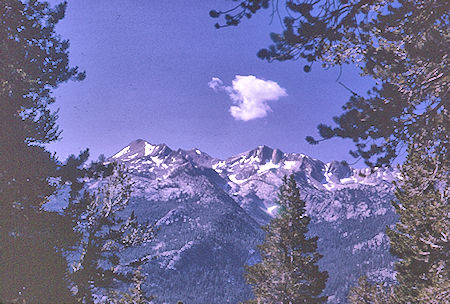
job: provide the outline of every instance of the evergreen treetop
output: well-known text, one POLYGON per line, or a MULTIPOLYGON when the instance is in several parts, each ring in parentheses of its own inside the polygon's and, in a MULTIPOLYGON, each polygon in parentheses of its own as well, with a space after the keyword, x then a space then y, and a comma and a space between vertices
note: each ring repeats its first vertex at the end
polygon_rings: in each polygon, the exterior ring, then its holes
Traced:
POLYGON ((317 237, 308 238, 306 236, 310 219, 306 214, 304 201, 300 198, 300 194, 293 175, 284 177, 278 198, 279 210, 278 216, 271 221, 269 225, 262 227, 266 234, 264 243, 258 246, 261 256, 261 263, 246 267, 246 280, 252 286, 256 299, 247 303, 280 303, 284 304, 303 303, 326 303, 327 297, 321 295, 328 277, 327 272, 320 272, 317 263, 322 256, 317 251, 317 237))
POLYGON ((392 203, 400 218, 394 229, 387 228, 387 233, 390 239, 391 253, 401 259, 395 264, 396 276, 398 283, 395 287, 395 302, 400 303, 444 303, 450 301, 450 294, 442 289, 450 286, 450 243, 449 239, 450 225, 450 206, 448 200, 450 193, 448 171, 446 172, 446 179, 441 176, 433 181, 426 177, 432 176, 436 168, 443 166, 448 168, 448 159, 437 156, 431 156, 421 144, 411 144, 408 153, 408 158, 401 168, 401 180, 397 181, 396 198, 392 203), (440 163, 443 159, 446 164, 440 163))
POLYGON ((411 144, 408 149, 408 156, 400 171, 401 177, 396 183, 395 199, 392 203, 400 219, 393 229, 387 227, 387 234, 390 240, 390 252, 400 259, 395 264, 397 285, 388 286, 381 283, 373 284, 362 278, 359 283, 350 293, 349 299, 351 303, 396 304, 411 303, 450 303, 450 274, 449 270, 450 252, 449 232, 450 226, 448 197, 449 197, 448 172, 439 172, 438 167, 448 167, 448 159, 438 153, 431 155, 422 144, 411 144), (429 179, 434 175, 436 179, 429 179))

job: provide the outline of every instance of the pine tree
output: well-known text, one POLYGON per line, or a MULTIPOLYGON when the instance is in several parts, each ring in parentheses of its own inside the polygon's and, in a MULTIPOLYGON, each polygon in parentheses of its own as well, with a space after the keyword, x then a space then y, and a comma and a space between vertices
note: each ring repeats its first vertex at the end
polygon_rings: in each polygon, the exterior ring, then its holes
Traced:
POLYGON ((85 75, 68 65, 68 42, 60 38, 55 31, 56 24, 63 18, 66 5, 62 4, 52 8, 47 3, 34 0, 1 0, 0 5, 0 186, 0 300, 7 303, 15 301, 22 303, 71 303, 75 302, 68 287, 67 263, 62 253, 62 248, 68 248, 75 243, 77 236, 73 233, 71 223, 60 214, 46 211, 41 208, 56 189, 58 161, 45 148, 44 144, 56 140, 59 134, 56 122, 57 115, 48 108, 54 101, 51 90, 67 80, 81 80, 85 75))
MULTIPOLYGON (((65 210, 65 214, 77 225, 76 229, 84 236, 80 244, 82 252, 78 262, 73 267, 71 278, 76 286, 78 299, 84 303, 94 303, 94 292, 103 293, 107 290, 115 287, 119 281, 126 283, 132 283, 134 279, 128 273, 137 267, 144 261, 137 260, 128 265, 122 265, 119 255, 123 249, 141 244, 150 241, 154 236, 155 231, 152 225, 146 223, 140 224, 133 212, 128 216, 121 214, 129 203, 132 185, 131 180, 124 166, 114 163, 107 164, 104 168, 97 168, 103 164, 93 163, 94 168, 91 175, 101 172, 107 172, 104 176, 94 176, 97 187, 95 190, 89 190, 84 187, 77 192, 72 193, 69 205, 65 210)), ((84 175, 72 172, 72 177, 79 175, 84 175)))
POLYGON ((278 197, 279 215, 271 221, 269 225, 263 227, 266 234, 264 243, 258 247, 260 251, 262 260, 260 263, 246 267, 246 280, 252 287, 257 300, 251 300, 247 303, 271 303, 294 304, 306 303, 310 304, 317 303, 323 303, 327 302, 327 296, 320 296, 328 278, 327 272, 321 272, 317 264, 322 256, 317 251, 317 237, 307 238, 308 226, 311 220, 306 214, 304 201, 300 197, 300 193, 292 174, 288 179, 285 175, 278 197))
POLYGON ((385 286, 381 283, 374 284, 368 281, 366 277, 364 276, 358 280, 358 285, 354 287, 350 290, 348 299, 350 303, 355 304, 393 304, 392 297, 392 288, 385 286))
POLYGON ((113 292, 109 299, 105 301, 105 304, 145 304, 152 303, 150 302, 156 298, 150 296, 150 297, 146 296, 142 288, 142 284, 143 284, 145 280, 145 276, 141 273, 141 269, 140 267, 133 272, 133 287, 130 288, 128 293, 122 292, 123 293, 113 292))
POLYGON ((450 295, 448 287, 450 286, 450 245, 449 238, 450 224, 449 187, 448 170, 443 172, 439 168, 448 168, 448 150, 438 151, 429 151, 421 144, 410 144, 407 160, 401 168, 402 179, 397 183, 396 198, 392 203, 400 218, 394 229, 387 229, 387 233, 390 239, 391 253, 400 259, 395 265, 397 284, 395 288, 395 303, 450 303, 450 295), (435 175, 435 179, 429 178, 435 175))
POLYGON ((394 229, 387 228, 387 234, 390 239, 390 249, 392 254, 400 259, 395 265, 397 284, 390 288, 385 288, 381 283, 373 284, 364 279, 360 280, 359 285, 351 291, 349 299, 351 303, 450 303, 450 273, 449 269, 450 247, 448 236, 450 229, 450 208, 448 202, 449 193, 448 180, 448 171, 439 168, 448 168, 447 150, 436 150, 430 151, 421 143, 409 145, 407 161, 401 166, 401 178, 396 184, 396 199, 392 202, 395 209, 400 218, 394 229))

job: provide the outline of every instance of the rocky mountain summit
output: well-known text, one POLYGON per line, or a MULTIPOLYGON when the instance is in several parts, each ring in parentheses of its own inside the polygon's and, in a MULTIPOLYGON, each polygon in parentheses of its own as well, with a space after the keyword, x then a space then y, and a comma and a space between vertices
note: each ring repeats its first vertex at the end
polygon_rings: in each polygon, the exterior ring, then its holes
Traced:
POLYGON ((277 211, 276 197, 282 176, 293 173, 307 204, 307 211, 312 219, 310 233, 319 236, 319 250, 324 256, 320 265, 330 276, 325 292, 329 296, 329 303, 345 303, 348 290, 362 274, 367 274, 374 279, 393 279, 392 265, 394 261, 388 251, 388 240, 384 232, 385 226, 395 224, 396 217, 390 203, 393 198, 391 181, 396 178, 396 171, 388 169, 354 169, 344 162, 325 163, 302 154, 288 153, 264 145, 221 161, 197 149, 187 150, 173 150, 164 144, 155 145, 140 139, 132 142, 109 159, 123 163, 128 167, 134 183, 133 199, 129 207, 143 220, 153 220, 160 229, 155 241, 126 252, 123 258, 129 260, 142 256, 150 257, 143 270, 148 274, 146 285, 148 292, 157 296, 159 303, 173 303, 180 299, 187 303, 236 303, 251 297, 251 290, 245 283, 243 265, 257 262, 259 258, 256 245, 262 243, 264 236, 260 226, 268 223, 277 211))

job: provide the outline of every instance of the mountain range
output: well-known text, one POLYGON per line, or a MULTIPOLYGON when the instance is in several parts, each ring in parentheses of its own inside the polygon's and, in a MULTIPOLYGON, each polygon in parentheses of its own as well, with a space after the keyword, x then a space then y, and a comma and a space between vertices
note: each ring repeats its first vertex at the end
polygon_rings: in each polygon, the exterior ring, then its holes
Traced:
POLYGON ((393 225, 397 218, 391 204, 393 197, 392 181, 399 177, 394 169, 354 169, 344 162, 335 161, 326 163, 298 153, 284 153, 278 149, 262 146, 223 160, 215 158, 198 149, 186 150, 173 150, 164 144, 155 145, 138 138, 108 159, 126 164, 133 181, 133 197, 127 209, 135 212, 139 219, 155 222, 159 230, 153 241, 124 252, 123 259, 128 261, 141 257, 149 257, 142 270, 147 276, 144 287, 149 294, 157 296, 156 303, 175 303, 180 300, 187 304, 237 303, 252 297, 251 289, 244 281, 244 265, 259 262, 259 255, 256 246, 263 242, 264 234, 260 227, 268 223, 277 213, 277 194, 283 175, 293 174, 305 201, 308 214, 311 218, 310 234, 319 236, 318 250, 324 256, 320 262, 321 269, 329 272, 329 278, 324 294, 329 296, 328 303, 345 303, 349 288, 353 286, 361 275, 368 275, 368 279, 394 281, 393 264, 395 260, 389 253, 389 241, 384 232, 386 225, 393 225))

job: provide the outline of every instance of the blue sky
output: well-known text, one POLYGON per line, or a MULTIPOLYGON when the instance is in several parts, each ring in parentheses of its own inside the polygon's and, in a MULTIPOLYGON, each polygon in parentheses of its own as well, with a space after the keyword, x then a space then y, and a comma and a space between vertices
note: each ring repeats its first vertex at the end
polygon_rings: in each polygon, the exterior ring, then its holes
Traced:
MULTIPOLYGON (((85 81, 64 84, 54 91, 57 101, 54 108, 60 108, 59 125, 63 131, 61 140, 47 147, 62 159, 85 148, 90 148, 92 157, 96 158, 99 154, 112 155, 134 139, 141 138, 155 144, 164 143, 175 149, 197 148, 219 158, 225 158, 264 144, 283 151, 303 153, 324 161, 343 160, 354 161, 347 153, 352 147, 351 140, 335 139, 313 146, 306 143, 305 136, 317 134, 316 127, 319 123, 332 123, 332 117, 339 114, 350 93, 335 81, 340 72, 338 68, 324 70, 317 63, 309 74, 303 72, 303 62, 297 61, 268 63, 257 58, 256 51, 270 44, 269 32, 280 29, 279 21, 271 21, 268 11, 244 22, 238 27, 214 29, 215 20, 208 16, 210 9, 228 9, 232 3, 226 0, 193 1, 181 0, 70 0, 66 16, 57 27, 58 34, 71 41, 70 53, 71 65, 77 65, 88 73, 85 81)), ((368 79, 362 78, 353 66, 344 66, 340 80, 353 90, 363 95, 372 83, 368 79)))

